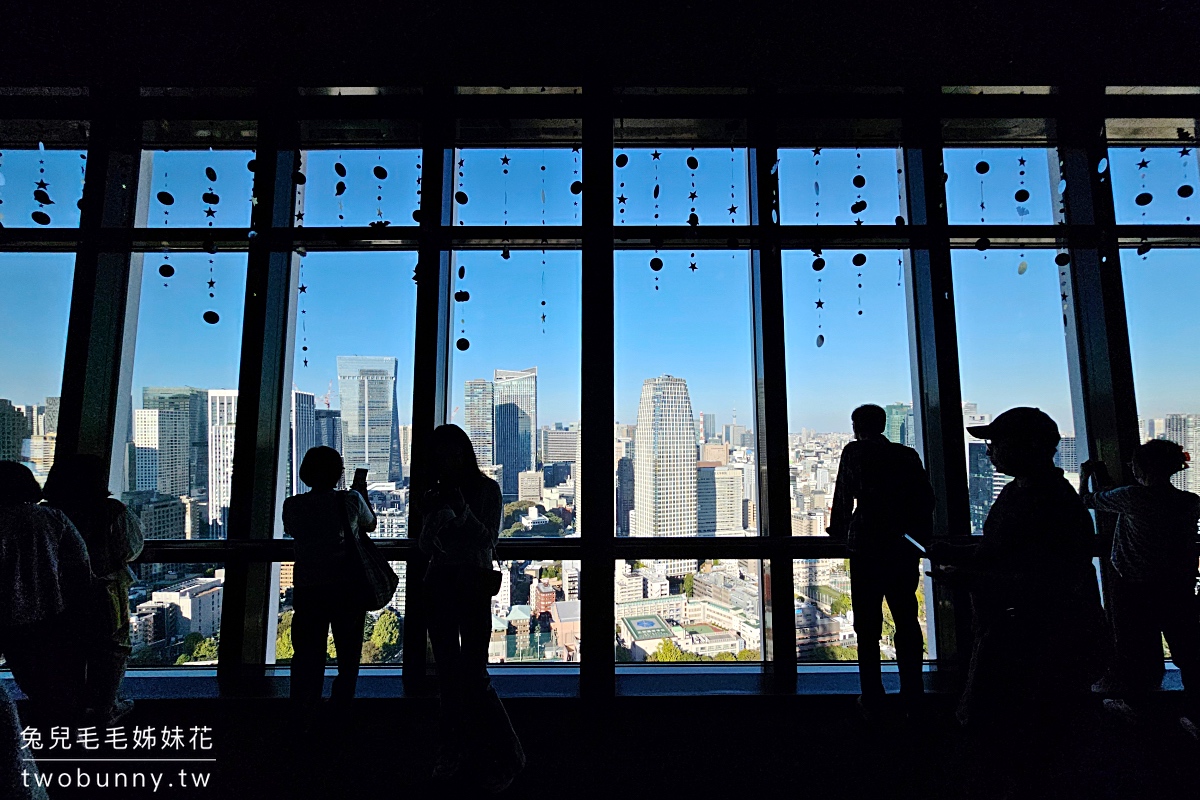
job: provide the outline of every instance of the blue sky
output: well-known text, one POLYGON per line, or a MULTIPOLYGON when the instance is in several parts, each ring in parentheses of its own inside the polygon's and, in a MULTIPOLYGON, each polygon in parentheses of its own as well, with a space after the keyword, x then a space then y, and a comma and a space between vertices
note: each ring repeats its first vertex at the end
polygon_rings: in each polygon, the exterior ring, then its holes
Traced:
MULTIPOLYGON (((752 426, 751 343, 746 255, 722 251, 661 252, 662 271, 651 270, 652 251, 618 251, 616 259, 616 417, 633 423, 642 380, 665 372, 687 378, 695 410, 752 426)), ((859 403, 911 400, 906 314, 896 252, 866 251, 861 290, 851 251, 825 251, 826 269, 814 272, 812 252, 785 253, 784 288, 790 429, 847 430, 849 411, 859 403)), ((580 256, 568 252, 518 251, 505 260, 495 251, 456 253, 467 274, 454 288, 471 294, 454 309, 471 347, 454 353, 451 409, 462 407, 462 381, 504 369, 539 368, 539 424, 576 421, 580 416, 580 256)), ((964 398, 993 414, 1015 404, 1039 404, 1071 431, 1058 275, 1050 252, 955 251, 954 276, 964 398)), ((412 253, 315 253, 303 259, 302 328, 294 379, 298 388, 323 396, 335 374, 336 355, 395 355, 400 361, 398 394, 402 421, 410 415, 415 294, 412 253)), ((147 254, 134 373, 135 406, 142 386, 187 384, 209 388, 236 387, 245 274, 245 255, 147 254), (202 321, 205 310, 220 314, 216 325, 202 321), (166 262, 176 271, 167 279, 157 269, 166 262)), ((1200 255, 1155 249, 1144 257, 1122 253, 1139 408, 1145 416, 1200 411, 1200 357, 1192 352, 1200 324, 1191 306, 1200 294, 1200 255)), ((0 396, 21 404, 59 393, 73 262, 71 254, 0 254, 0 323, 10 347, 0 348, 0 396)), ((626 149, 627 166, 615 169, 614 219, 634 224, 680 224, 695 212, 698 224, 746 223, 745 151, 725 148, 669 149, 626 149)), ((464 151, 455 224, 577 224, 583 196, 570 191, 582 162, 582 152, 516 148, 464 151)), ((780 161, 782 221, 797 224, 892 224, 901 206, 895 150, 784 150, 780 161), (860 200, 868 204, 856 216, 849 207, 860 200)), ((417 150, 313 152, 307 158, 303 225, 412 225, 422 171, 417 150)), ((1033 223, 1050 220, 1048 151, 963 148, 946 153, 951 222, 1033 223)), ((249 219, 252 151, 156 153, 146 225, 245 225, 249 219), (156 195, 168 190, 174 202, 166 207, 156 195), (220 202, 203 202, 210 190, 220 202)), ((1113 149, 1108 165, 1122 222, 1181 222, 1198 220, 1200 196, 1182 197, 1178 187, 1196 185, 1195 155, 1164 147, 1113 149)), ((0 212, 7 227, 36 227, 31 214, 49 210, 52 225, 77 225, 82 164, 78 151, 16 150, 0 155, 0 212), (32 192, 42 178, 55 205, 39 206, 32 192)))

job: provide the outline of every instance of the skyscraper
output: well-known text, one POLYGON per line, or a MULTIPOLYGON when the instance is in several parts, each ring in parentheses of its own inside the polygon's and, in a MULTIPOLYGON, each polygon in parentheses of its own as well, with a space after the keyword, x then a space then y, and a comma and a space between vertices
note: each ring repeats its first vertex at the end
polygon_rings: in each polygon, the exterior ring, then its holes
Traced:
POLYGON ((493 437, 494 398, 492 382, 482 379, 474 379, 465 381, 464 391, 465 413, 465 428, 474 448, 478 463, 482 466, 494 464, 493 437))
POLYGON ((7 399, 0 399, 0 460, 21 461, 22 457, 23 442, 30 436, 28 420, 25 414, 7 399))
POLYGON ((718 428, 715 414, 702 412, 700 415, 703 441, 707 442, 718 435, 718 428))
POLYGON ((695 536, 697 523, 696 504, 696 454, 694 420, 686 380, 668 375, 644 380, 640 399, 635 441, 634 486, 634 507, 631 515, 630 536, 695 536))
POLYGON ((224 538, 227 533, 228 510, 230 505, 231 487, 238 391, 226 389, 208 390, 208 490, 208 517, 211 538, 224 538))
POLYGON ((633 462, 631 458, 622 456, 617 462, 616 473, 616 509, 617 513, 616 530, 616 535, 620 537, 630 536, 630 513, 633 507, 634 499, 634 473, 633 462))
POLYGON ((287 494, 292 495, 301 493, 311 488, 299 478, 299 469, 306 453, 317 444, 317 435, 315 395, 311 393, 293 390, 292 395, 289 446, 289 484, 287 494))
POLYGON ((411 476, 411 472, 410 468, 411 462, 412 424, 404 424, 399 426, 399 436, 402 472, 403 477, 407 479, 411 476))
POLYGON ((328 409, 315 409, 315 446, 325 446, 330 447, 342 454, 342 443, 341 414, 340 410, 328 409))
POLYGON ((900 444, 909 444, 909 431, 912 414, 912 405, 908 403, 896 403, 885 406, 886 422, 884 434, 890 441, 900 444))
POLYGON ((992 505, 994 476, 994 468, 986 451, 987 447, 985 442, 973 439, 967 441, 968 459, 968 494, 972 534, 982 534, 983 524, 992 505))
POLYGON ((206 390, 189 387, 144 387, 143 392, 142 409, 176 412, 186 415, 188 422, 188 494, 194 497, 204 497, 208 490, 208 394, 206 390))
MULTIPOLYGON (((1165 438, 1178 444, 1191 455, 1200 455, 1200 414, 1167 414, 1164 419, 1165 427, 1165 438)), ((1200 471, 1196 467, 1175 473, 1171 479, 1172 485, 1182 490, 1195 492, 1200 490, 1200 478, 1192 474, 1200 471)))
POLYGON ((743 479, 741 470, 735 467, 728 467, 715 462, 699 462, 697 466, 697 534, 702 535, 735 535, 743 532, 742 487, 743 479))
POLYGON ((521 471, 536 469, 537 457, 536 437, 537 425, 537 367, 522 370, 495 370, 493 386, 494 411, 493 420, 493 462, 503 466, 502 494, 515 498, 518 493, 518 476, 521 471))
POLYGON ((153 491, 177 497, 188 496, 190 491, 190 475, 189 460, 191 448, 188 413, 176 410, 154 409, 136 409, 134 413, 135 479, 135 491, 153 491))
POLYGON ((342 422, 342 439, 346 483, 351 484, 355 468, 368 468, 367 481, 372 482, 402 482, 396 392, 397 359, 393 357, 337 356, 337 363, 340 407, 342 422))

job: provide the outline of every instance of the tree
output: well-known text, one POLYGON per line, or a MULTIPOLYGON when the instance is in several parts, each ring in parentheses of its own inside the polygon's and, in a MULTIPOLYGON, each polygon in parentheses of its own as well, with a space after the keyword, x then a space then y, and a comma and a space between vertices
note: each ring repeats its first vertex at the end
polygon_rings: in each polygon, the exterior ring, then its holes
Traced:
POLYGON ((687 573, 683 579, 683 591, 689 599, 693 596, 694 588, 694 575, 691 573, 687 573))
POLYGON ((834 616, 843 615, 852 609, 852 605, 851 598, 844 594, 840 594, 831 604, 831 610, 834 616))
POLYGON ((503 517, 504 523, 511 527, 515 525, 519 525, 519 517, 524 515, 529 508, 537 505, 534 501, 526 500, 520 500, 505 504, 503 508, 503 517))
POLYGON ((698 655, 684 651, 680 648, 670 639, 662 639, 656 651, 648 656, 648 661, 659 662, 688 662, 699 661, 702 659, 698 655))
POLYGON ((381 649, 370 639, 364 641, 362 646, 360 663, 379 663, 383 660, 381 649))
POLYGON ((192 653, 200 643, 204 641, 203 635, 194 632, 186 635, 182 644, 182 652, 191 656, 192 653))
POLYGON ((365 615, 363 634, 363 641, 367 641, 372 638, 376 622, 376 618, 369 613, 365 615))
POLYGON ((858 658, 858 648, 838 645, 830 646, 819 646, 813 649, 813 660, 830 661, 856 661, 858 658))
POLYGON ((377 619, 372 636, 370 640, 385 661, 391 658, 400 646, 403 636, 402 622, 397 614, 390 609, 386 609, 377 619))
POLYGON ((208 638, 201 641, 196 647, 192 654, 193 660, 202 661, 209 661, 218 659, 218 644, 215 638, 208 638))
POLYGON ((633 659, 631 649, 618 645, 615 648, 615 658, 616 662, 622 663, 631 662, 633 659))
POLYGON ((718 661, 737 661, 736 657, 733 653, 727 652, 720 652, 715 655, 713 660, 718 661))
POLYGON ((743 649, 737 653, 736 658, 739 661, 756 661, 761 660, 760 651, 756 649, 743 649))

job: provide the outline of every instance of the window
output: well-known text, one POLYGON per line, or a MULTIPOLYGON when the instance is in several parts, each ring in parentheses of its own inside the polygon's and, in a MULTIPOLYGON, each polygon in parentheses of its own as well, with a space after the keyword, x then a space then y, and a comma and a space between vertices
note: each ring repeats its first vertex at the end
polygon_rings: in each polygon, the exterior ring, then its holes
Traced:
MULTIPOLYGON (((211 667, 217 663, 225 592, 224 582, 225 572, 223 564, 139 563, 132 566, 138 576, 129 591, 130 605, 130 636, 133 648, 129 662, 130 667, 192 666, 211 667)), ((127 505, 141 520, 144 534, 149 541, 172 537, 186 511, 181 498, 160 496, 155 498, 135 497, 127 505)))
POLYGON ((500 592, 492 599, 492 635, 489 645, 489 663, 580 662, 580 628, 581 612, 580 589, 581 561, 569 559, 547 560, 500 561, 502 577, 500 592))
POLYGON ((142 159, 143 181, 149 178, 149 192, 139 210, 138 221, 143 226, 153 228, 249 227, 251 216, 255 154, 252 150, 172 150, 144 150, 142 159))
POLYGON ((779 151, 780 211, 781 223, 787 225, 848 225, 852 224, 895 225, 904 221, 906 212, 903 206, 902 153, 894 148, 835 148, 815 146, 807 149, 783 149, 779 151))
POLYGON ((550 250, 460 251, 454 257, 453 339, 452 422, 464 428, 472 440, 480 467, 500 483, 505 500, 502 536, 570 536, 579 532, 574 523, 580 436, 581 254, 550 250))
POLYGON ((296 226, 301 227, 338 227, 347 226, 400 227, 417 225, 414 215, 419 205, 423 167, 420 150, 412 149, 398 150, 348 149, 338 150, 308 150, 303 153, 302 172, 305 181, 297 185, 296 226))
POLYGON ((745 148, 617 148, 614 159, 614 222, 619 225, 748 225, 749 213, 746 179, 747 165, 745 148))
POLYGON ((452 195, 455 225, 580 225, 582 210, 582 154, 580 148, 539 148, 514 147, 506 149, 461 149, 456 152, 455 179, 452 195))
POLYGON ((623 251, 616 256, 616 451, 617 532, 622 536, 721 536, 754 533, 747 529, 747 507, 756 497, 753 385, 747 253, 738 251, 623 251))
POLYGON ((1105 171, 1111 176, 1116 220, 1118 224, 1179 224, 1200 223, 1200 195, 1195 194, 1198 185, 1197 154, 1193 140, 1183 139, 1173 146, 1110 147, 1105 171))
POLYGON ((200 540, 225 537, 230 503, 234 440, 238 416, 238 385, 246 275, 246 255, 234 253, 203 253, 167 252, 144 255, 137 301, 137 333, 132 372, 132 410, 129 418, 117 420, 116 439, 126 443, 121 498, 126 502, 157 502, 160 497, 179 500, 187 511, 178 521, 181 527, 160 538, 200 540))
POLYGON ((0 460, 21 461, 29 466, 42 484, 53 464, 58 426, 67 323, 70 307, 74 261, 73 254, 45 253, 0 253, 0 278, 5 288, 0 294, 0 329, 10 345, 0 350, 0 460))
POLYGON ((942 154, 946 178, 947 208, 950 224, 1050 224, 1054 222, 1054 208, 1050 190, 1052 181, 1057 184, 1057 168, 1051 174, 1051 159, 1056 158, 1055 151, 1032 145, 1026 147, 994 148, 946 148, 942 154))
POLYGON ((841 450, 853 437, 849 416, 856 407, 869 403, 883 406, 888 415, 885 435, 897 443, 917 447, 912 399, 912 381, 902 255, 894 251, 817 250, 784 252, 784 300, 788 389, 788 438, 793 536, 824 536, 828 525, 841 450))
POLYGON ((86 166, 86 152, 81 149, 47 148, 39 141, 37 148, 0 148, 0 226, 12 228, 37 227, 64 228, 78 227, 86 166))
POLYGON ((744 559, 647 559, 618 561, 615 577, 615 657, 618 662, 761 662, 762 628, 760 593, 760 561, 744 559))
MULTIPOLYGON (((997 414, 1016 406, 1040 407, 1058 423, 1062 440, 1056 460, 1077 484, 1078 466, 1065 345, 1065 273, 1052 250, 996 251, 955 250, 953 256, 954 296, 958 335, 964 426, 988 424, 997 414)), ((978 534, 995 498, 1012 477, 995 472, 986 453, 986 443, 966 434, 968 477, 972 532, 978 534)))

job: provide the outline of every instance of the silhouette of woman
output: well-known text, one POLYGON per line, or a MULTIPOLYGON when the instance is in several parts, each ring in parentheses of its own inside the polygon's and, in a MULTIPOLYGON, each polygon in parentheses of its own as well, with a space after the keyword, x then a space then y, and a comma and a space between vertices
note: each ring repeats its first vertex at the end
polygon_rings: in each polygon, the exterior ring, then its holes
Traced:
POLYGON ((425 578, 426 596, 439 599, 429 609, 429 633, 438 672, 442 710, 442 739, 433 777, 440 780, 465 772, 483 789, 502 792, 525 765, 525 753, 486 671, 491 622, 489 578, 501 521, 502 495, 498 484, 480 472, 470 439, 460 427, 443 424, 432 435, 435 487, 427 491, 421 501, 423 520, 418 546, 431 557, 425 578))

